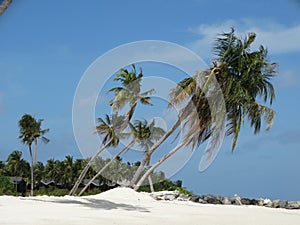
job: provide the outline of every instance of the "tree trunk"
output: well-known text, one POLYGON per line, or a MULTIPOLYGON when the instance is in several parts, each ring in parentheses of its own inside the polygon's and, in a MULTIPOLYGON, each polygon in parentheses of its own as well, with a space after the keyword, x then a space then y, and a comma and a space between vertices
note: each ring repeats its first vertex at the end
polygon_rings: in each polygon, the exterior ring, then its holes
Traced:
POLYGON ((73 187, 69 193, 69 195, 74 195, 76 192, 79 186, 89 169, 96 158, 105 148, 109 146, 112 140, 111 138, 107 143, 98 150, 89 161, 88 163, 81 173, 73 187))
POLYGON ((33 165, 35 166, 36 165, 37 151, 37 139, 34 140, 34 144, 33 159, 33 165))
POLYGON ((148 178, 150 189, 152 193, 156 190, 154 190, 153 182, 151 176, 151 174, 149 174, 148 178))
POLYGON ((84 192, 96 178, 100 176, 107 167, 119 156, 126 150, 130 148, 135 142, 135 140, 134 140, 131 142, 117 153, 107 164, 105 164, 103 168, 88 182, 78 195, 79 196, 81 196, 84 192))
POLYGON ((137 170, 134 175, 130 183, 130 186, 134 186, 134 185, 141 175, 145 166, 148 161, 150 161, 150 158, 154 151, 170 136, 179 126, 181 122, 179 118, 177 121, 171 129, 161 137, 159 141, 155 143, 145 155, 145 156, 137 170))
POLYGON ((0 6, 0 16, 2 16, 2 15, 6 10, 12 2, 12 0, 4 0, 0 6))
POLYGON ((30 195, 33 196, 34 184, 34 163, 33 156, 32 152, 31 145, 28 145, 29 149, 30 156, 31 162, 31 190, 30 195))
POLYGON ((184 142, 180 142, 175 148, 165 155, 158 161, 149 169, 147 171, 137 183, 134 187, 134 191, 135 190, 137 191, 142 184, 145 179, 160 165, 167 159, 179 150, 184 144, 184 142))

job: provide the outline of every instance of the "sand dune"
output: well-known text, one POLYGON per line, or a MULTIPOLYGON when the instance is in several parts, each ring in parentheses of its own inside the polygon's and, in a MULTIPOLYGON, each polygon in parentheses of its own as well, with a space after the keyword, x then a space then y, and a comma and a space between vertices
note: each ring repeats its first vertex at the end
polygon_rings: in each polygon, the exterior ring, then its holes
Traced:
POLYGON ((193 225, 239 225, 291 225, 300 224, 300 210, 294 210, 276 209, 252 206, 251 207, 241 206, 205 205, 191 202, 169 201, 157 201, 153 199, 146 193, 139 193, 127 188, 117 188, 97 195, 82 197, 73 197, 69 196, 61 197, 52 197, 44 196, 23 198, 19 197, 4 196, 0 197, 0 225, 9 225, 72 225, 93 224, 110 225, 150 225, 154 224, 169 225, 180 225, 184 224, 193 225))

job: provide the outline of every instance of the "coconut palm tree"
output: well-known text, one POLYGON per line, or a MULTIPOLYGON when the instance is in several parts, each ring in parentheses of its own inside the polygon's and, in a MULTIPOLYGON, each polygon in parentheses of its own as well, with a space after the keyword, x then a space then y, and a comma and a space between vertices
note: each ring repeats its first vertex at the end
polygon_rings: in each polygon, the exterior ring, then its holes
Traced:
POLYGON ((0 16, 2 16, 2 15, 7 9, 12 2, 14 0, 3 0, 1 4, 0 5, 0 16))
MULTIPOLYGON (((83 193, 89 186, 93 181, 103 173, 105 169, 109 167, 115 160, 119 158, 122 153, 129 149, 136 143, 145 151, 147 151, 154 143, 154 141, 156 141, 163 135, 165 131, 161 128, 160 127, 156 127, 154 123, 156 121, 152 121, 149 125, 146 120, 141 121, 139 120, 135 120, 134 124, 129 124, 131 129, 131 133, 133 137, 133 140, 123 148, 107 163, 105 165, 86 185, 79 194, 79 196, 83 194, 83 193)), ((150 176, 149 175, 149 180, 151 188, 153 191, 153 185, 151 185, 152 183, 150 176)))
POLYGON ((125 116, 119 116, 118 114, 114 114, 110 117, 107 113, 105 119, 99 118, 98 117, 98 122, 100 123, 96 128, 96 132, 104 136, 102 143, 103 144, 99 149, 89 160, 89 161, 81 173, 73 187, 69 193, 69 195, 74 195, 89 169, 91 167, 95 160, 102 151, 108 147, 112 146, 113 147, 117 147, 119 143, 120 138, 124 138, 125 137, 123 136, 127 134, 122 133, 124 126, 125 116))
POLYGON ((61 178, 63 186, 67 188, 67 189, 70 188, 73 183, 73 157, 69 155, 68 154, 62 162, 63 170, 61 176, 61 178))
POLYGON ((47 179, 51 181, 56 181, 54 182, 58 181, 59 173, 56 163, 54 159, 48 159, 44 169, 45 177, 47 179))
POLYGON ((116 87, 109 90, 109 92, 114 92, 115 98, 109 102, 114 111, 122 108, 129 103, 130 108, 126 115, 126 118, 129 123, 132 117, 138 102, 147 105, 152 105, 150 95, 156 93, 154 89, 149 90, 145 92, 141 93, 141 82, 143 75, 142 70, 137 74, 136 68, 133 63, 131 72, 126 69, 122 68, 116 76, 115 81, 120 81, 122 85, 121 87, 116 87))
POLYGON ((213 63, 213 67, 208 70, 202 72, 205 83, 201 90, 197 89, 198 76, 191 78, 187 78, 180 82, 177 87, 171 90, 172 103, 179 103, 187 99, 191 99, 190 103, 192 103, 196 113, 186 117, 184 116, 185 109, 181 118, 187 119, 187 123, 183 124, 190 126, 190 130, 181 143, 163 157, 148 170, 136 184, 135 189, 137 189, 151 172, 182 147, 188 144, 199 144, 207 139, 214 129, 209 113, 211 109, 203 96, 207 84, 212 76, 215 76, 221 88, 225 101, 226 107, 227 135, 233 135, 232 151, 234 151, 241 126, 247 117, 250 122, 250 124, 254 129, 255 134, 260 131, 262 117, 267 125, 267 130, 272 126, 274 118, 274 111, 267 106, 259 102, 260 100, 271 105, 275 96, 273 86, 270 79, 276 74, 276 63, 268 63, 267 50, 261 45, 257 51, 251 51, 250 46, 254 41, 256 36, 254 33, 250 33, 242 40, 236 37, 233 29, 228 33, 224 33, 216 40, 214 50, 216 57, 216 62, 213 63), (192 123, 197 116, 197 123, 192 123))
POLYGON ((6 167, 6 172, 11 176, 15 176, 26 177, 28 174, 29 176, 30 167, 28 163, 23 159, 22 158, 22 152, 20 151, 13 151, 8 157, 6 161, 7 162, 6 167))
POLYGON ((36 156, 38 139, 41 139, 44 143, 48 143, 49 141, 50 140, 43 136, 45 133, 49 132, 49 129, 41 129, 41 124, 43 120, 36 120, 35 118, 28 114, 24 114, 20 120, 19 122, 19 126, 20 132, 19 139, 21 139, 21 142, 28 146, 29 151, 31 160, 31 194, 33 197, 34 181, 34 168, 36 161, 36 156), (32 152, 32 144, 34 144, 34 152, 32 152))

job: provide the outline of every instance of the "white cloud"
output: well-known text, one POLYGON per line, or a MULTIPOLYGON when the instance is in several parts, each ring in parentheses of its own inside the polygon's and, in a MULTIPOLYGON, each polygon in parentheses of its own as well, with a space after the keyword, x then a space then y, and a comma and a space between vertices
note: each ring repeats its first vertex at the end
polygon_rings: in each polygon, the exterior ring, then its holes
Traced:
POLYGON ((222 23, 218 24, 203 24, 197 27, 193 28, 189 28, 189 31, 199 34, 201 38, 193 42, 188 44, 188 47, 195 51, 203 57, 207 57, 211 58, 211 51, 213 44, 213 42, 218 34, 229 31, 231 27, 234 27, 238 33, 238 34, 242 35, 249 32, 254 32, 258 35, 256 41, 252 47, 258 47, 258 45, 262 45, 267 47, 271 54, 278 54, 294 52, 300 52, 300 24, 292 27, 288 27, 278 23, 268 20, 254 20, 246 19, 239 22, 232 20, 228 20, 222 23))

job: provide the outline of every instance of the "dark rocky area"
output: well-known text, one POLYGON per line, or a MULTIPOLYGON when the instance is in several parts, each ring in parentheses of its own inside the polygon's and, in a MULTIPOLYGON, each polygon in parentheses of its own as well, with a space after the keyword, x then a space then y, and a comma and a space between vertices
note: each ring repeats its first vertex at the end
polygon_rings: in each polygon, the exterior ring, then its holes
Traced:
POLYGON ((209 204, 232 205, 248 205, 261 206, 273 208, 296 209, 300 209, 300 201, 273 200, 267 199, 253 199, 245 198, 235 195, 232 197, 224 197, 217 195, 196 195, 190 196, 182 194, 177 191, 164 191, 160 192, 151 193, 150 196, 157 200, 178 201, 191 201, 196 203, 205 204, 209 204))

